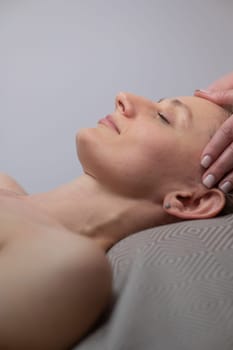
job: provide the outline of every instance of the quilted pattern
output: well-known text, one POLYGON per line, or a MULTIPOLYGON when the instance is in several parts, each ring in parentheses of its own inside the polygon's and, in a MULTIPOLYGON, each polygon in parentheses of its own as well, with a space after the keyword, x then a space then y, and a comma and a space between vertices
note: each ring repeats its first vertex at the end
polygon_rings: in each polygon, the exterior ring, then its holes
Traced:
POLYGON ((114 302, 111 308, 90 333, 74 350, 203 350, 233 350, 233 214, 227 216, 208 220, 188 221, 176 224, 167 225, 143 231, 130 236, 116 244, 109 252, 108 256, 112 265, 114 278, 114 302))

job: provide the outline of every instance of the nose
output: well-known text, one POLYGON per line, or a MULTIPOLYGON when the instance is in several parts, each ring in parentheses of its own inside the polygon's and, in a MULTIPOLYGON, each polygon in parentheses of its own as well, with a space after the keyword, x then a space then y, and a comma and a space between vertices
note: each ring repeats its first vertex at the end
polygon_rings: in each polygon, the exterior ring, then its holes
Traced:
POLYGON ((132 99, 130 98, 130 94, 122 92, 121 92, 117 94, 115 101, 116 110, 120 112, 122 114, 127 117, 132 117, 134 113, 134 107, 132 99))

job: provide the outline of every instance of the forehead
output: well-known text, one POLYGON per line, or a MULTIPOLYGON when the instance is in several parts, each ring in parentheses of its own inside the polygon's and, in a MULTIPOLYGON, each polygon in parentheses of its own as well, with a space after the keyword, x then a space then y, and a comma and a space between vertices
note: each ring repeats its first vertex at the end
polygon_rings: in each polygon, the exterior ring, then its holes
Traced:
POLYGON ((194 123, 200 123, 202 124, 206 122, 206 123, 215 124, 217 123, 217 125, 221 124, 229 115, 229 113, 221 107, 214 103, 205 99, 199 97, 193 96, 180 96, 175 98, 179 100, 185 104, 189 107, 192 113, 194 121, 194 123))

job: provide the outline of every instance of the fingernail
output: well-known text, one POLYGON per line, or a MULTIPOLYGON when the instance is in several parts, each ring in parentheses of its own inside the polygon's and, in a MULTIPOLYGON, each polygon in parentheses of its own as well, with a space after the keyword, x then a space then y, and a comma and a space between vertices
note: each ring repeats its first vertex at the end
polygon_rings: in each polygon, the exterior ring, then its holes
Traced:
POLYGON ((207 155, 206 155, 202 158, 201 163, 201 164, 204 168, 208 168, 212 162, 212 160, 211 156, 207 155))
POLYGON ((227 181, 223 183, 224 184, 218 187, 225 193, 227 193, 231 191, 233 187, 230 181, 227 181))
POLYGON ((207 175, 207 177, 203 180, 203 184, 208 188, 210 188, 214 185, 215 181, 215 177, 211 174, 207 175))
POLYGON ((206 93, 210 93, 210 91, 209 90, 201 89, 197 89, 194 91, 199 92, 206 93))

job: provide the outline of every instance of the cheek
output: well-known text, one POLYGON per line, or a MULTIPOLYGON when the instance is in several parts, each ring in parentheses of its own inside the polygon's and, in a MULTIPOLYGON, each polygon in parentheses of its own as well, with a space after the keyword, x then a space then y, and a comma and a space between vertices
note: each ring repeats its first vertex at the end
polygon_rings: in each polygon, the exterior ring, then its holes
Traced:
POLYGON ((173 172, 177 161, 176 159, 178 150, 177 141, 164 134, 156 136, 149 129, 141 131, 119 135, 107 130, 95 129, 83 129, 76 135, 77 153, 84 170, 86 172, 98 179, 98 181, 112 188, 118 192, 121 192, 130 196, 143 196, 151 194, 155 188, 168 179, 168 175, 173 172))
POLYGON ((132 143, 134 146, 136 155, 135 155, 138 159, 139 163, 143 163, 150 168, 152 166, 156 166, 157 170, 163 163, 168 164, 168 161, 174 157, 174 151, 178 146, 177 139, 173 137, 170 133, 164 132, 164 130, 159 130, 156 132, 146 129, 148 130, 141 130, 140 133, 138 131, 137 137, 132 143))

